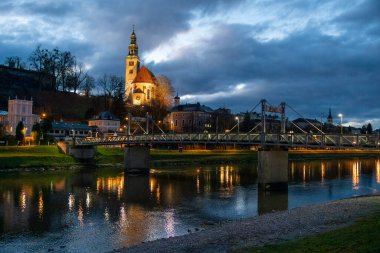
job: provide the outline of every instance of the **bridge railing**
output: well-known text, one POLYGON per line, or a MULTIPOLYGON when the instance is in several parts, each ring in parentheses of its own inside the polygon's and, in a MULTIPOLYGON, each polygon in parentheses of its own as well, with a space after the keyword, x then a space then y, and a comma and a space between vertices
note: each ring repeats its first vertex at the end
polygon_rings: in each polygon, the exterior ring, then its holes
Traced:
POLYGON ((178 134, 152 134, 121 136, 114 136, 103 138, 98 138, 76 139, 76 145, 105 145, 128 144, 173 143, 185 144, 188 143, 230 143, 248 145, 276 145, 292 147, 309 147, 332 148, 379 148, 380 144, 379 135, 352 135, 328 134, 294 133, 278 134, 248 133, 223 133, 219 134, 213 133, 200 133, 178 134))

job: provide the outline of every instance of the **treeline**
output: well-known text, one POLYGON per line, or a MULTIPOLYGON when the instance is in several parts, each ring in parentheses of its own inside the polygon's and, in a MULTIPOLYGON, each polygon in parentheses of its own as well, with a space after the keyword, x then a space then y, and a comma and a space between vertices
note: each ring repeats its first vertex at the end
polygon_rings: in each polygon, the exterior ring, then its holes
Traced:
POLYGON ((58 91, 70 91, 76 93, 82 91, 88 94, 95 88, 94 78, 88 74, 83 64, 77 60, 75 56, 70 51, 62 51, 57 48, 51 50, 44 48, 40 45, 38 45, 28 58, 27 64, 18 56, 7 57, 5 61, 6 66, 17 68, 25 68, 28 64, 28 70, 33 70, 43 75, 47 75, 51 77, 50 89, 58 91))
MULTIPOLYGON (((4 63, 7 67, 32 70, 40 74, 41 78, 48 76, 49 84, 48 91, 79 93, 88 97, 95 95, 104 99, 103 109, 112 111, 117 116, 124 118, 127 114, 126 110, 125 95, 124 78, 113 74, 110 75, 106 74, 102 75, 96 79, 90 75, 84 65, 69 51, 63 51, 58 48, 50 49, 44 48, 39 44, 25 62, 18 56, 7 57, 4 63)), ((143 112, 140 108, 132 108, 132 113, 144 115, 148 111, 156 118, 162 120, 166 115, 168 110, 172 104, 172 96, 174 92, 170 79, 165 76, 161 75, 156 77, 159 85, 156 91, 157 95, 151 106, 147 106, 143 112)), ((93 111, 85 114, 96 114, 98 111, 95 107, 93 111)), ((42 100, 40 104, 44 104, 42 100)))

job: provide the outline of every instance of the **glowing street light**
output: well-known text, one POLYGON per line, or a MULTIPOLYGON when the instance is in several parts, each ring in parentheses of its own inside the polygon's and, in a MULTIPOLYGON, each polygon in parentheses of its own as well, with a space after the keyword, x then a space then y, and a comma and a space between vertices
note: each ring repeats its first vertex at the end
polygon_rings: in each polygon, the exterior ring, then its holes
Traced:
POLYGON ((240 129, 239 128, 240 122, 239 117, 235 117, 235 118, 237 121, 237 129, 238 135, 240 133, 240 129))
POLYGON ((341 131, 341 135, 343 133, 342 126, 342 124, 343 114, 339 113, 338 116, 339 118, 340 116, 340 121, 341 131))

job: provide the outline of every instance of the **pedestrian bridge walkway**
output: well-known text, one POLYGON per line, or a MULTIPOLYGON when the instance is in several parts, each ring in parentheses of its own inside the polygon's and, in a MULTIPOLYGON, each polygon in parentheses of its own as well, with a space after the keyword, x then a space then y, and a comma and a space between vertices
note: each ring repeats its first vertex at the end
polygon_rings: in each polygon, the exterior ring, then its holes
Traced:
POLYGON ((223 133, 177 134, 151 134, 116 136, 100 138, 75 139, 76 146, 120 145, 118 144, 135 145, 166 144, 176 144, 180 145, 191 144, 231 144, 257 146, 278 146, 286 148, 307 148, 330 149, 354 149, 369 150, 380 149, 380 143, 379 134, 373 134, 369 135, 361 134, 320 134, 298 133, 275 134, 263 133, 223 133))

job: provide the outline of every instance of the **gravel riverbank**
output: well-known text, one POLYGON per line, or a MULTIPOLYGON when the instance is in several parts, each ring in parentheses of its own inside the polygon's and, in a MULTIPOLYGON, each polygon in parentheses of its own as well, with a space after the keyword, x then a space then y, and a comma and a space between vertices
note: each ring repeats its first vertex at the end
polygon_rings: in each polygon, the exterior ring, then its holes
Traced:
POLYGON ((212 252, 227 252, 249 246, 258 246, 268 244, 272 244, 336 229, 351 224, 359 218, 380 209, 380 196, 376 195, 339 200, 324 204, 295 208, 290 210, 272 213, 237 221, 233 221, 211 226, 204 230, 177 237, 168 238, 142 243, 133 247, 114 250, 113 252, 135 252, 212 252))

